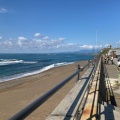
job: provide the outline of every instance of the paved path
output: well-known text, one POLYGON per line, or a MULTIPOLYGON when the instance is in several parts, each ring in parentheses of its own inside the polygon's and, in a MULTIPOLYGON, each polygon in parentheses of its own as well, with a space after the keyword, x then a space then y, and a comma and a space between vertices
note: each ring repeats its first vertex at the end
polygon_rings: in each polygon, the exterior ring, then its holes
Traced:
POLYGON ((120 107, 120 85, 117 84, 117 89, 114 89, 114 85, 116 84, 116 81, 118 81, 118 75, 120 74, 120 70, 117 68, 116 64, 116 60, 113 62, 115 62, 114 65, 110 64, 106 64, 107 71, 108 73, 109 79, 113 86, 112 88, 114 93, 114 95, 117 105, 117 107, 120 107))
POLYGON ((114 64, 113 65, 109 64, 106 65, 106 66, 109 77, 109 78, 113 78, 118 79, 118 74, 120 74, 120 72, 114 64))

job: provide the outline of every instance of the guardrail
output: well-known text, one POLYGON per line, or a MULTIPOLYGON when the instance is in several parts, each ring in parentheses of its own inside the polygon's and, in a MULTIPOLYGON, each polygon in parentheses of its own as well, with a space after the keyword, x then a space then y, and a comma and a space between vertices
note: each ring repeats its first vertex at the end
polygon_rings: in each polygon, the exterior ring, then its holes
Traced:
POLYGON ((91 65, 84 74, 75 85, 64 98, 52 112, 46 119, 47 120, 81 120, 79 119, 86 120, 94 118, 92 117, 97 117, 97 110, 98 98, 99 88, 100 74, 101 62, 99 59, 99 63, 96 65, 91 65))
POLYGON ((76 83, 80 78, 80 72, 83 71, 87 66, 89 69, 90 64, 94 65, 95 66, 98 64, 99 56, 93 59, 94 60, 89 60, 87 64, 85 66, 81 67, 78 65, 78 67, 77 71, 63 81, 50 90, 42 96, 41 96, 26 107, 19 112, 9 119, 10 120, 21 120, 25 118, 36 109, 41 105, 55 93, 62 87, 67 83, 73 78, 77 75, 78 75, 78 80, 77 78, 76 83))

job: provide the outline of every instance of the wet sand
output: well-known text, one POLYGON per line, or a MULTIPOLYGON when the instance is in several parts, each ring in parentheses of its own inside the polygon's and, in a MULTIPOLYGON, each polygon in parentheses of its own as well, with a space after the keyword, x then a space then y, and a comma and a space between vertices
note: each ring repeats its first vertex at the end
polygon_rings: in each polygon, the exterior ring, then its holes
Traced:
MULTIPOLYGON (((9 81, 2 83, 0 83, 0 120, 7 120, 11 117, 16 113, 25 107, 36 99, 41 96, 45 93, 51 89, 66 78, 75 72, 77 68, 77 65, 80 64, 80 66, 85 66, 83 65, 87 64, 87 61, 81 61, 76 63, 51 69, 41 73, 34 75, 9 81)), ((75 84, 76 78, 75 76, 74 78, 58 91, 49 99, 25 119, 28 120, 45 120, 45 119, 54 109, 65 96, 71 89, 75 84)), ((82 75, 85 71, 84 71, 80 74, 82 75)))

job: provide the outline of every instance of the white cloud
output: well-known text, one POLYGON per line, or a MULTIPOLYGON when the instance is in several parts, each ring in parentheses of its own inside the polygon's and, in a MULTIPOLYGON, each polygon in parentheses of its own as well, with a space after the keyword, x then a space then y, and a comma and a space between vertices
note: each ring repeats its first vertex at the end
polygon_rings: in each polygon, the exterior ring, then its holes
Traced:
POLYGON ((87 50, 94 49, 98 49, 102 48, 102 45, 97 46, 89 45, 81 45, 83 46, 78 46, 82 49, 89 49, 87 50))
MULTIPOLYGON (((34 52, 59 52, 63 51, 61 52, 68 51, 74 51, 84 49, 89 49, 87 50, 91 49, 100 48, 101 46, 86 45, 82 45, 73 43, 65 43, 66 38, 62 38, 62 37, 55 39, 51 39, 51 38, 47 36, 43 36, 40 33, 35 33, 35 36, 38 37, 38 38, 30 39, 32 40, 25 38, 27 37, 20 36, 16 39, 9 38, 8 40, 4 40, 4 43, 2 39, 0 42, 0 47, 2 51, 7 48, 8 50, 23 52, 31 52, 29 51, 34 52), (39 37, 37 36, 42 36, 42 37, 39 38, 39 37)), ((1 39, 3 37, 1 36, 0 36, 1 39)))
POLYGON ((18 37, 18 40, 23 41, 27 40, 27 38, 23 37, 18 37))
POLYGON ((69 46, 74 46, 76 44, 72 43, 68 43, 69 46))
POLYGON ((106 44, 105 47, 110 47, 110 44, 106 44))
POLYGON ((60 48, 61 46, 62 45, 57 45, 56 48, 60 48))
POLYGON ((0 13, 4 13, 8 12, 8 10, 4 8, 0 8, 0 13))
POLYGON ((0 40, 4 37, 0 36, 0 40))
POLYGON ((62 41, 66 39, 67 38, 59 38, 57 39, 62 41))
POLYGON ((96 49, 102 48, 102 45, 98 45, 100 46, 94 46, 95 50, 96 49))
POLYGON ((46 40, 51 39, 47 36, 44 36, 43 39, 46 40))
POLYGON ((116 41, 116 44, 120 44, 120 39, 117 43, 116 41))
POLYGON ((12 42, 10 41, 5 41, 4 44, 10 46, 12 46, 12 42))
POLYGON ((23 45, 24 41, 26 41, 28 39, 24 37, 18 37, 18 45, 21 46, 23 45))
POLYGON ((58 39, 54 40, 48 39, 50 40, 45 41, 44 39, 34 39, 31 44, 33 44, 34 48, 43 48, 47 49, 54 48, 58 48, 58 45, 59 47, 62 43, 62 41, 58 39))
POLYGON ((87 49, 93 49, 95 47, 91 45, 82 45, 84 46, 80 46, 80 48, 87 49))
POLYGON ((35 37, 39 37, 44 36, 40 33, 35 33, 34 35, 35 37))

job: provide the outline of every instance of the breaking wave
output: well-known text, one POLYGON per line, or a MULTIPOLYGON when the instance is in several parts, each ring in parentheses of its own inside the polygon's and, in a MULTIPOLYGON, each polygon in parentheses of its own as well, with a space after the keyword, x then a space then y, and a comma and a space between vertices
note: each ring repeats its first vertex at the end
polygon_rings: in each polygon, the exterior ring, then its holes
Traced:
POLYGON ((73 62, 65 62, 61 63, 58 63, 49 65, 45 67, 43 67, 43 68, 38 70, 25 73, 21 73, 21 74, 14 75, 8 78, 0 79, 0 82, 3 82, 15 79, 24 77, 36 74, 43 72, 52 68, 66 65, 75 63, 73 62))
POLYGON ((0 59, 0 66, 8 65, 13 64, 24 63, 29 64, 33 64, 37 62, 35 61, 36 62, 32 61, 26 61, 14 59, 0 59))

